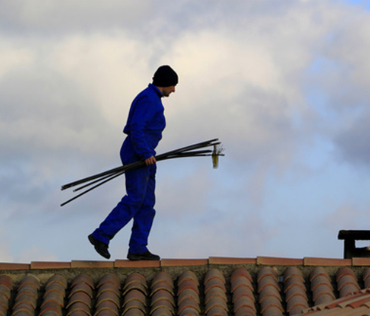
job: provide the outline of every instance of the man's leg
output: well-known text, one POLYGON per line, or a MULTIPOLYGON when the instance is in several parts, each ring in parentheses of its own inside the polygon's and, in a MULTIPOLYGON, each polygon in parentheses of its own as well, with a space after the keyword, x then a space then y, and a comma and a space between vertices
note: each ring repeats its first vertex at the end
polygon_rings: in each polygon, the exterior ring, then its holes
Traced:
POLYGON ((129 246, 129 253, 143 253, 148 251, 147 247, 149 234, 152 226, 155 215, 154 204, 155 206, 155 178, 156 166, 150 166, 150 172, 146 192, 144 200, 140 209, 134 216, 134 221, 129 246))
POLYGON ((126 189, 127 193, 107 217, 93 233, 93 237, 102 242, 108 245, 110 241, 120 229, 124 227, 135 215, 142 205, 147 187, 149 176, 149 167, 144 167, 130 171, 125 174, 126 180, 126 189))

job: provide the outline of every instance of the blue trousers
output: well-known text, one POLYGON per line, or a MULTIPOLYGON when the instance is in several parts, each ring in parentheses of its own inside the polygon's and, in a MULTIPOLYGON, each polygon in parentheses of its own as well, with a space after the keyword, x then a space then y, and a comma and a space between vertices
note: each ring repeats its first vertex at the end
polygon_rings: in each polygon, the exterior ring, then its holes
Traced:
POLYGON ((107 217, 93 233, 95 238, 107 244, 116 234, 121 229, 133 218, 133 223, 131 236, 129 244, 129 253, 139 253, 147 251, 148 238, 152 225, 155 214, 154 206, 155 204, 155 181, 156 165, 150 165, 130 171, 125 173, 126 181, 126 191, 127 193, 107 217))

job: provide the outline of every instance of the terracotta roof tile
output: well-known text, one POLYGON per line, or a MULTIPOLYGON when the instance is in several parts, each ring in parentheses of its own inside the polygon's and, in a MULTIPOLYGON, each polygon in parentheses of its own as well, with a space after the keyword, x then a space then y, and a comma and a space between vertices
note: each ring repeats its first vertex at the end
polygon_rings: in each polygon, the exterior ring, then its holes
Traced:
POLYGON ((71 287, 73 287, 77 284, 81 283, 85 283, 91 287, 93 290, 94 288, 94 283, 93 278, 86 274, 80 274, 74 278, 71 284, 71 287))
POLYGON ((249 272, 246 268, 242 267, 240 267, 235 269, 234 269, 231 275, 230 280, 231 284, 236 278, 240 277, 244 277, 248 279, 252 284, 253 282, 253 280, 249 272))
POLYGON ((261 279, 267 276, 269 276, 278 281, 277 275, 277 271, 276 268, 268 267, 263 267, 258 271, 257 278, 257 282, 260 282, 261 279))
POLYGON ((173 316, 173 313, 169 310, 167 308, 161 307, 163 308, 159 308, 155 310, 151 316, 173 316))
POLYGON ((123 314, 124 314, 128 311, 132 309, 139 310, 143 312, 144 314, 146 311, 146 309, 145 304, 138 300, 131 300, 124 304, 123 309, 123 314))
POLYGON ((120 305, 120 301, 119 296, 116 295, 116 293, 109 291, 107 291, 105 292, 98 296, 97 295, 96 306, 97 307, 104 302, 108 301, 113 302, 119 309, 120 305))
POLYGON ((244 296, 239 298, 234 302, 234 310, 233 308, 234 313, 237 313, 238 310, 244 307, 246 307, 256 312, 255 302, 249 297, 244 296))
POLYGON ((108 283, 108 284, 112 284, 118 288, 119 290, 121 287, 121 282, 118 276, 112 273, 107 273, 109 274, 105 274, 99 281, 97 285, 97 289, 98 288, 102 285, 108 283))
POLYGON ((134 300, 140 301, 145 307, 146 305, 146 298, 145 294, 141 291, 135 289, 130 291, 125 295, 124 296, 124 305, 131 301, 136 301, 134 300))
POLYGON ((119 314, 119 308, 114 302, 106 300, 106 301, 101 302, 96 308, 96 310, 95 314, 98 314, 104 311, 103 315, 105 312, 110 311, 114 313, 114 314, 118 316, 119 314))
POLYGON ((232 261, 236 258, 222 258, 218 264, 208 259, 208 264, 181 266, 177 265, 180 261, 173 261, 174 265, 162 265, 160 260, 155 267, 146 266, 139 262, 131 262, 131 267, 100 267, 96 268, 76 267, 49 269, 48 267, 31 270, 30 266, 24 265, 24 270, 0 270, 0 316, 11 316, 24 314, 28 316, 80 316, 201 316, 240 316, 293 315, 299 313, 303 310, 309 315, 313 313, 333 313, 340 312, 340 316, 360 312, 366 315, 370 310, 370 292, 358 291, 362 287, 367 288, 370 284, 370 269, 368 265, 354 265, 355 260, 331 259, 320 258, 321 266, 297 264, 291 264, 295 259, 287 260, 287 265, 283 267, 281 258, 269 258, 270 265, 258 265, 248 259, 239 258, 239 263, 232 261))
POLYGON ((151 301, 150 306, 152 306, 156 304, 156 302, 163 300, 166 300, 172 304, 172 306, 175 306, 175 303, 174 296, 167 291, 163 290, 160 290, 153 294, 152 298, 151 296, 151 301))
POLYGON ((249 297, 254 302, 255 300, 253 291, 248 287, 246 286, 242 286, 244 287, 238 287, 232 294, 232 301, 234 302, 239 298, 243 296, 249 297))
POLYGON ((225 282, 218 278, 211 278, 213 279, 209 279, 205 284, 205 294, 211 290, 213 288, 217 287, 221 289, 225 292, 226 292, 225 282))
POLYGON ((280 291, 280 288, 276 279, 272 275, 269 275, 265 276, 261 279, 258 282, 258 293, 260 293, 264 288, 269 286, 274 287, 279 291, 280 291))
POLYGON ((121 315, 125 316, 144 316, 144 312, 141 310, 137 308, 132 308, 128 310, 121 315))
POLYGON ((179 313, 177 314, 180 316, 199 316, 199 314, 198 310, 194 309, 194 308, 189 307, 184 309, 179 313))
POLYGON ((227 316, 228 314, 228 313, 224 308, 216 306, 216 307, 213 308, 209 310, 207 314, 205 315, 210 316, 227 316))
POLYGON ((165 299, 160 299, 162 300, 156 300, 151 306, 150 314, 153 314, 155 311, 156 310, 160 308, 168 309, 173 315, 175 310, 174 307, 174 306, 169 300, 165 299))
POLYGON ((236 311, 235 312, 235 316, 256 316, 256 311, 248 307, 244 306, 240 308, 236 311))
POLYGON ((210 289, 205 293, 205 303, 209 302, 207 301, 214 297, 219 297, 226 301, 227 301, 227 297, 226 293, 224 289, 219 287, 214 287, 210 289))
POLYGON ((185 310, 188 310, 188 312, 192 311, 196 311, 196 315, 200 313, 200 307, 198 303, 194 300, 190 298, 189 298, 182 300, 180 304, 179 302, 178 309, 178 314, 183 314, 184 309, 185 310))
POLYGON ((45 300, 41 306, 40 315, 45 313, 49 311, 53 311, 57 313, 60 316, 63 314, 62 309, 63 305, 61 305, 58 303, 53 301, 49 301, 45 302, 45 300))
POLYGON ((222 282, 219 283, 225 284, 226 283, 224 275, 218 269, 212 268, 206 274, 204 280, 204 284, 206 284, 210 281, 216 279, 222 282))
POLYGON ((183 300, 186 299, 190 298, 196 302, 196 303, 200 304, 200 300, 199 295, 198 293, 191 289, 186 289, 178 295, 177 302, 179 306, 183 300))
POLYGON ((199 281, 195 273, 190 270, 185 270, 180 276, 177 283, 179 287, 182 283, 182 282, 190 280, 194 282, 198 287, 199 285, 199 281))

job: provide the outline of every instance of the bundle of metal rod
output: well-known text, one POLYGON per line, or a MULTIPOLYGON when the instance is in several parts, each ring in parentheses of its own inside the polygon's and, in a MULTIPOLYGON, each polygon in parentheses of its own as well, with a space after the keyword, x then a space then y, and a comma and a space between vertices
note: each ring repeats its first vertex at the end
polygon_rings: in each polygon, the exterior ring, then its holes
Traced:
MULTIPOLYGON (((213 140, 206 141, 167 152, 159 155, 155 156, 157 162, 170 159, 178 158, 210 156, 212 157, 213 165, 214 169, 218 167, 218 157, 224 155, 222 146, 218 139, 211 139, 213 140), (208 149, 198 150, 202 148, 210 147, 213 146, 213 150, 208 149)), ((123 174, 128 171, 145 166, 145 161, 138 161, 133 163, 108 170, 104 172, 81 179, 64 185, 60 188, 63 190, 83 184, 83 185, 73 190, 73 192, 92 186, 92 187, 60 205, 63 206, 83 195, 109 181, 123 174)))

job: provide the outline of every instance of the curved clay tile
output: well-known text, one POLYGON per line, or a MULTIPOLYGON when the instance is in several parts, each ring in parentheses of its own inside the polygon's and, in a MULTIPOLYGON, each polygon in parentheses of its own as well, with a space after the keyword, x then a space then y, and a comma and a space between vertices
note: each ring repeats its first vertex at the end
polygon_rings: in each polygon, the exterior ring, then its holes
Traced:
POLYGON ((80 274, 74 278, 71 284, 71 288, 75 286, 76 284, 81 283, 85 283, 91 287, 91 289, 94 289, 94 283, 93 279, 89 276, 85 274, 80 274))
POLYGON ((1 295, 5 297, 7 301, 8 299, 9 301, 11 294, 11 289, 5 285, 4 284, 0 284, 0 291, 1 295))
POLYGON ((244 307, 242 307, 235 312, 234 316, 256 316, 256 312, 252 309, 248 307, 242 306, 244 307))
POLYGON ((68 297, 70 297, 76 293, 78 292, 82 292, 87 294, 91 299, 93 296, 92 288, 88 284, 83 282, 78 282, 80 283, 76 283, 71 289, 70 293, 68 297))
POLYGON ((12 315, 16 315, 18 313, 24 312, 24 314, 34 315, 35 309, 28 303, 24 302, 19 304, 17 304, 14 308, 13 306, 13 311, 12 315))
POLYGON ((168 291, 164 290, 159 290, 161 291, 158 291, 153 295, 151 299, 151 304, 149 305, 153 306, 157 301, 163 300, 166 300, 170 302, 174 307, 175 305, 175 301, 173 295, 171 295, 168 291))
POLYGON ((237 313, 240 308, 246 307, 256 312, 256 308, 253 300, 249 297, 244 296, 242 297, 241 297, 234 302, 234 306, 233 309, 234 313, 237 313))
POLYGON ((171 288, 174 288, 174 283, 172 278, 168 273, 162 271, 158 273, 157 273, 152 280, 151 285, 152 289, 157 283, 161 283, 165 282, 169 284, 171 288))
POLYGON ((190 307, 188 307, 182 310, 182 311, 177 314, 180 316, 199 316, 199 312, 197 310, 190 307))
POLYGON ((119 278, 116 274, 110 273, 109 273, 105 275, 99 280, 97 287, 98 288, 102 285, 108 283, 115 285, 119 290, 121 286, 121 282, 119 278))
POLYGON ((70 316, 77 312, 84 312, 85 314, 86 315, 91 316, 91 313, 90 308, 83 303, 81 302, 76 302, 71 305, 68 310, 67 316, 70 316))
POLYGON ((240 276, 236 278, 231 282, 231 293, 233 293, 238 287, 242 286, 246 286, 253 290, 253 286, 251 280, 244 276, 240 276))
POLYGON ((212 297, 207 303, 205 308, 205 312, 206 314, 212 309, 217 307, 221 307, 222 308, 226 311, 228 311, 227 303, 221 298, 219 297, 212 297))
POLYGON ((39 278, 32 274, 28 274, 22 279, 18 288, 19 289, 25 285, 29 284, 32 285, 38 289, 40 288, 40 282, 39 278))
POLYGON ((156 283, 152 285, 151 290, 151 296, 158 291, 162 290, 166 290, 167 291, 174 296, 174 290, 173 286, 172 286, 166 281, 157 281, 156 283))
POLYGON ((214 268, 215 269, 210 269, 206 274, 204 279, 204 283, 206 286, 206 283, 214 279, 218 279, 219 280, 224 284, 226 283, 224 276, 219 270, 214 268))
POLYGON ((96 296, 98 297, 104 293, 106 292, 110 292, 114 293, 117 297, 120 297, 120 291, 114 284, 110 283, 103 283, 98 289, 97 294, 96 296))
POLYGON ((193 299, 195 301, 199 304, 200 302, 199 294, 193 290, 191 289, 185 289, 178 295, 177 302, 179 306, 183 300, 189 298, 193 299))
POLYGON ((226 291, 225 284, 221 279, 217 278, 210 278, 205 284, 205 294, 207 294, 212 288, 216 287, 221 288, 225 293, 226 291))
POLYGON ((300 312, 304 309, 307 309, 308 307, 308 303, 306 299, 301 296, 293 296, 287 303, 287 312, 291 313, 294 308, 294 313, 292 313, 292 314, 300 312))
POLYGON ((145 307, 146 305, 146 298, 145 294, 141 291, 135 289, 131 291, 129 291, 125 296, 124 294, 124 298, 123 305, 124 305, 131 301, 136 301, 134 300, 141 302, 145 307))
POLYGON ((20 295, 17 295, 14 306, 15 307, 20 304, 25 303, 26 303, 30 304, 33 308, 34 310, 37 306, 37 297, 34 296, 28 293, 24 293, 20 295))
POLYGON ((30 284, 26 284, 19 288, 18 287, 17 296, 23 294, 28 294, 32 295, 36 297, 38 297, 38 290, 34 285, 30 284))
POLYGON ((333 290, 333 287, 330 279, 323 275, 318 275, 318 276, 314 278, 311 282, 311 291, 313 291, 318 287, 323 285, 326 286, 332 290, 333 290))
POLYGON ((13 287, 13 281, 9 276, 5 275, 1 275, 0 278, 0 284, 6 285, 11 291, 13 287))
POLYGON ((314 300, 315 306, 321 305, 323 304, 327 304, 333 301, 336 298, 333 298, 333 296, 329 294, 322 294, 320 295, 314 300))
POLYGON ((205 294, 205 301, 206 301, 213 297, 213 296, 217 296, 222 297, 226 302, 227 300, 227 298, 225 289, 221 287, 211 287, 205 294))
MULTIPOLYGON (((117 315, 114 311, 105 309, 100 311, 99 311, 94 314, 94 316, 117 316, 117 315)), ((72 316, 76 316, 74 315, 69 315, 72 316)), ((83 316, 87 316, 85 315, 80 315, 83 316)))
POLYGON ((144 316, 144 312, 141 310, 137 308, 133 308, 126 311, 126 312, 121 315, 125 316, 144 316))
POLYGON ((303 272, 296 267, 292 266, 290 267, 289 267, 284 271, 283 276, 284 283, 292 277, 296 277, 300 279, 303 283, 304 281, 303 272))
POLYGON ((150 315, 152 316, 173 316, 172 312, 165 308, 159 308, 155 310, 153 314, 150 315))
POLYGON ((351 275, 345 275, 341 277, 337 283, 337 290, 339 291, 345 286, 349 284, 351 284, 355 286, 360 290, 360 288, 357 282, 357 279, 355 278, 351 275))
POLYGON ((224 309, 221 307, 217 307, 219 306, 212 308, 207 314, 207 316, 228 316, 228 312, 224 309))
POLYGON ((68 301, 66 308, 69 308, 72 304, 77 303, 82 303, 91 308, 91 297, 87 294, 83 292, 77 292, 71 296, 68 301))
POLYGON ((144 287, 148 288, 147 284, 146 279, 142 274, 136 272, 134 273, 133 273, 127 277, 124 283, 124 288, 128 286, 129 284, 134 283, 139 283, 143 285, 144 287))
POLYGON ((41 306, 41 307, 48 302, 55 302, 62 307, 64 306, 64 298, 59 292, 53 291, 44 296, 43 302, 41 306))
POLYGON ((198 302, 194 299, 190 297, 182 300, 178 305, 178 314, 179 314, 184 310, 188 308, 191 308, 195 310, 199 313, 200 311, 200 307, 198 302))
POLYGON ((66 278, 61 275, 57 274, 55 274, 49 278, 47 282, 46 287, 54 283, 58 283, 62 285, 66 290, 68 283, 66 279, 66 278))
POLYGON ((232 282, 238 277, 246 277, 252 284, 253 282, 253 280, 250 274, 247 269, 243 268, 245 267, 241 267, 236 269, 231 273, 230 282, 232 282))
POLYGON ((370 277, 369 279, 370 273, 370 268, 366 268, 363 272, 362 275, 363 281, 369 280, 370 282, 370 277))
POLYGON ((301 287, 295 286, 293 287, 292 287, 288 290, 287 290, 285 294, 285 299, 287 303, 292 297, 296 296, 300 296, 304 298, 307 302, 308 299, 306 290, 301 287))
POLYGON ((344 297, 351 295, 359 291, 360 290, 359 286, 351 283, 343 286, 341 290, 339 292, 341 298, 344 297))
POLYGON ((306 290, 306 288, 301 278, 294 276, 292 276, 284 282, 284 293, 288 291, 291 287, 300 287, 305 290, 306 290))
POLYGON ((96 315, 103 312, 102 316, 103 314, 104 316, 106 312, 109 311, 113 312, 116 316, 120 315, 119 314, 119 310, 117 306, 114 302, 110 301, 105 301, 100 304, 99 305, 96 309, 95 315, 96 315))
POLYGON ((357 282, 357 278, 351 268, 347 267, 342 267, 337 271, 336 275, 336 279, 337 283, 343 276, 349 275, 352 276, 357 282))
POLYGON ((322 267, 315 267, 310 273, 310 281, 311 283, 313 279, 320 275, 326 277, 331 283, 331 278, 330 278, 326 269, 322 267))
POLYGON ((174 305, 173 307, 172 303, 165 299, 161 299, 163 300, 157 300, 152 306, 151 304, 151 309, 150 314, 153 314, 155 310, 159 309, 160 308, 164 308, 169 310, 173 315, 174 313, 174 305))
POLYGON ((188 271, 184 271, 179 277, 178 281, 177 283, 179 287, 181 283, 187 280, 191 280, 191 281, 195 282, 196 285, 199 286, 199 282, 197 277, 194 272, 190 271, 192 270, 186 270, 188 271))
POLYGON ((250 298, 254 301, 253 302, 255 301, 254 295, 252 291, 249 287, 243 286, 245 287, 239 287, 233 292, 232 297, 232 301, 235 302, 235 300, 242 296, 245 296, 250 298))
POLYGON ((49 302, 45 302, 41 307, 40 312, 40 316, 41 316, 44 314, 52 314, 52 312, 58 313, 56 314, 60 316, 64 315, 63 314, 62 311, 62 307, 57 303, 53 301, 47 301, 49 302))
POLYGON ((278 282, 278 279, 277 270, 274 268, 266 266, 266 267, 261 268, 258 272, 257 277, 257 282, 260 282, 264 277, 269 276, 273 278, 278 282))
POLYGON ((259 293, 267 286, 275 287, 279 292, 280 290, 277 280, 273 277, 274 276, 268 275, 266 276, 265 276, 259 280, 257 285, 258 289, 258 293, 259 293))
POLYGON ((267 298, 272 296, 276 298, 280 301, 282 301, 282 299, 280 293, 280 292, 276 287, 272 286, 267 286, 263 288, 259 294, 259 303, 260 303, 267 298))
POLYGON ((144 303, 140 302, 142 301, 135 300, 131 300, 126 303, 124 303, 123 308, 123 314, 124 314, 131 309, 138 309, 142 311, 144 313, 146 313, 146 309, 144 303))
POLYGON ((62 284, 55 282, 51 282, 53 283, 48 283, 45 289, 44 297, 48 294, 52 292, 56 292, 63 296, 64 299, 65 295, 65 288, 62 284))
POLYGON ((179 295, 183 290, 188 289, 192 289, 194 291, 199 294, 198 284, 192 280, 190 280, 189 279, 181 282, 178 287, 177 295, 179 295))
POLYGON ((273 297, 271 296, 262 301, 260 305, 261 309, 261 313, 264 314, 264 312, 268 309, 273 307, 277 308, 282 312, 284 311, 280 301, 275 297, 273 297))
MULTIPOLYGON (((132 282, 124 286, 123 292, 123 296, 124 296, 128 293, 134 290, 136 290, 141 291, 146 297, 147 293, 147 288, 141 283, 136 282, 132 282)), ((100 286, 103 287, 104 285, 100 286)))
POLYGON ((97 307, 102 303, 106 301, 109 301, 113 303, 119 308, 120 306, 120 298, 114 293, 109 291, 105 291, 107 292, 102 293, 97 299, 95 307, 97 307))

